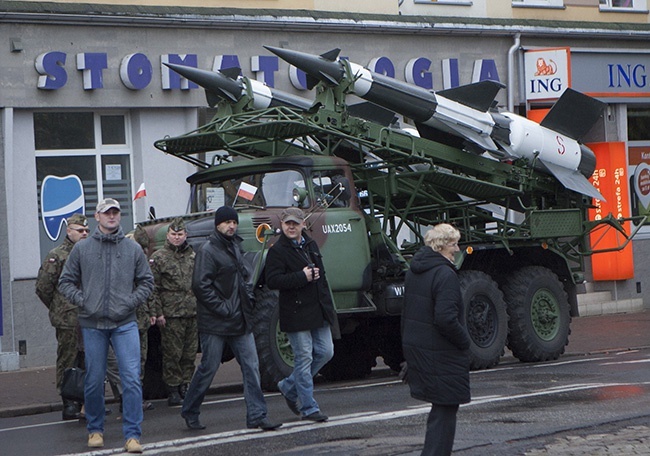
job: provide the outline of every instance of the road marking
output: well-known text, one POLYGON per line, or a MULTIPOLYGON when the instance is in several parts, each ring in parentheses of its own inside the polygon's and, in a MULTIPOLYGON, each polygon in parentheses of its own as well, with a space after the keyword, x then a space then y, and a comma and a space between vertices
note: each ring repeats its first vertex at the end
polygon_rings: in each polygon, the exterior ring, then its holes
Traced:
MULTIPOLYGON (((388 420, 429 413, 430 404, 420 406, 411 406, 404 410, 385 412, 371 411, 333 417, 327 422, 322 423, 300 422, 285 423, 283 427, 271 432, 267 432, 256 430, 239 430, 158 442, 142 446, 147 451, 155 450, 156 454, 200 449, 204 447, 253 440, 273 438, 317 429, 388 420)), ((533 392, 507 396, 492 395, 475 398, 471 403, 461 405, 461 407, 470 407, 495 402, 509 401, 541 396, 565 393, 569 392, 618 386, 629 386, 650 385, 650 381, 639 383, 587 383, 558 386, 533 392)), ((89 452, 81 454, 87 456, 97 456, 123 453, 123 448, 89 452)))

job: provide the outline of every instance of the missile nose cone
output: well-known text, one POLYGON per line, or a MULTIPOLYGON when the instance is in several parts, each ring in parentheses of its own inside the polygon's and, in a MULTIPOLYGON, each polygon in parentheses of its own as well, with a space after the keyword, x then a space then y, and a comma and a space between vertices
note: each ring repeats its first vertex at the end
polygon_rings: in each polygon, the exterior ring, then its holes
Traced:
POLYGON ((212 107, 211 95, 215 95, 221 98, 224 98, 232 102, 236 102, 242 97, 242 82, 229 76, 232 74, 239 74, 239 69, 231 69, 227 76, 220 72, 207 71, 188 66, 169 63, 163 63, 167 66, 182 76, 204 88, 208 95, 208 99, 212 107))
POLYGON ((323 81, 332 85, 337 85, 344 77, 344 71, 340 63, 336 60, 341 49, 334 49, 320 56, 315 55, 293 50, 273 47, 265 45, 265 48, 290 64, 303 71, 307 74, 307 81, 308 89, 312 89, 319 81, 323 81))

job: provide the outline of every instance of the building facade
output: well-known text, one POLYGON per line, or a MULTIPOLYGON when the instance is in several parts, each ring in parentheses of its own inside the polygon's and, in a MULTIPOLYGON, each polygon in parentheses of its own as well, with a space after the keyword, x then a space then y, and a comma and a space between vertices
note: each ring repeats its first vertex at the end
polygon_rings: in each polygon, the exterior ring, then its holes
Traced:
MULTIPOLYGON (((185 214, 190 191, 184 179, 196 171, 192 166, 153 148, 153 141, 193 130, 205 120, 207 102, 203 90, 167 69, 166 61, 210 70, 239 66, 243 74, 285 91, 313 99, 298 74, 262 47, 267 44, 318 54, 341 47, 341 55, 376 71, 435 90, 493 78, 508 86, 498 97, 499 104, 523 114, 530 108, 547 107, 567 85, 609 103, 605 117, 590 134, 591 142, 618 141, 626 144, 625 178, 629 181, 632 214, 650 213, 650 164, 650 90, 647 75, 650 64, 647 43, 650 33, 645 1, 626 2, 589 0, 527 0, 356 2, 282 1, 236 2, 191 2, 180 8, 167 1, 113 2, 0 2, 0 41, 5 43, 0 66, 0 186, 0 276, 1 280, 0 369, 53 365, 56 342, 45 309, 34 293, 35 276, 44 255, 65 236, 64 215, 77 210, 92 216, 97 200, 113 196, 123 204, 123 228, 145 219, 152 205, 158 217, 185 214), (146 198, 132 200, 142 183, 146 185, 146 198), (526 68, 531 59, 541 67, 541 76, 526 68)), ((650 285, 645 278, 649 270, 642 260, 648 254, 650 230, 641 226, 634 244, 634 279, 599 281, 595 287, 613 291, 618 298, 642 297, 650 285)))

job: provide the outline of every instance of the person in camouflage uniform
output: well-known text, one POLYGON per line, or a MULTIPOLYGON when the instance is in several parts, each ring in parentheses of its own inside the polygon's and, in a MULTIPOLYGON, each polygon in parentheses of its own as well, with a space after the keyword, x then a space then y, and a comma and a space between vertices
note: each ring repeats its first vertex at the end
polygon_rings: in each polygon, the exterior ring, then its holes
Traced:
MULTIPOLYGON (((148 329, 152 326, 156 324, 156 319, 155 314, 151 306, 152 300, 150 299, 136 309, 136 316, 140 339, 141 367, 140 380, 144 383, 145 367, 148 351, 148 329)), ((146 256, 148 256, 149 246, 149 236, 141 225, 138 224, 133 234, 130 233, 126 236, 131 238, 141 246, 146 256)), ((143 411, 155 409, 153 403, 145 400, 143 403, 143 411)))
MULTIPOLYGON (((66 261, 74 244, 87 237, 89 233, 87 218, 82 214, 74 214, 67 219, 66 237, 61 245, 53 249, 48 253, 39 269, 36 284, 36 294, 49 310, 49 317, 51 324, 55 329, 57 342, 56 377, 56 384, 57 390, 60 394, 64 369, 74 367, 79 350, 77 340, 78 308, 63 297, 58 290, 58 281, 66 261)), ((67 399, 63 399, 63 409, 62 416, 64 420, 79 419, 82 405, 67 399)))
POLYGON ((194 372, 196 355, 198 346, 198 336, 196 314, 196 300, 191 287, 195 256, 195 252, 187 242, 187 234, 183 220, 176 217, 168 227, 165 246, 153 254, 149 260, 151 269, 154 276, 155 287, 151 298, 157 324, 160 328, 163 357, 163 380, 168 387, 168 406, 179 406, 194 372))

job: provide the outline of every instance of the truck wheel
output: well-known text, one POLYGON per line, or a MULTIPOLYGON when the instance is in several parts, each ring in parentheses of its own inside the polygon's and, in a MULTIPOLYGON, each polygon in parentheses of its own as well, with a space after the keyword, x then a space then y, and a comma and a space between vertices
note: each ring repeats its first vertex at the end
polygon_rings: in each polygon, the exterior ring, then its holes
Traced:
POLYGON ((468 330, 471 339, 470 352, 470 366, 472 370, 488 368, 497 365, 504 352, 508 328, 508 318, 503 294, 494 280, 487 274, 482 271, 460 271, 459 277, 468 330))
POLYGON ((529 266, 516 271, 504 288, 510 318, 508 346, 515 357, 524 362, 533 362, 557 359, 565 350, 570 332, 570 307, 567 294, 557 276, 547 268, 539 266, 529 266))
POLYGON ((272 291, 265 287, 256 291, 256 299, 254 333, 260 366, 261 386, 266 390, 277 391, 277 382, 291 374, 293 367, 293 353, 286 334, 279 329, 279 314, 278 295, 277 291, 272 291))

